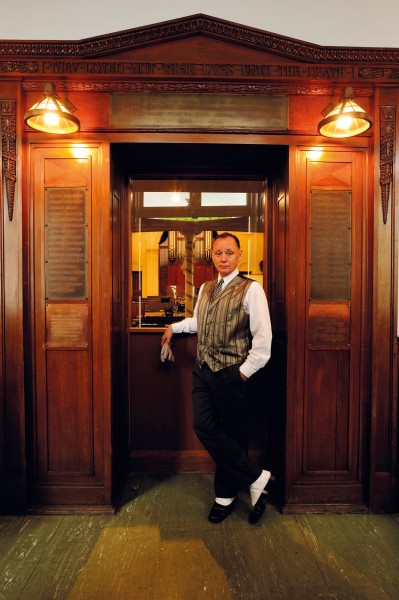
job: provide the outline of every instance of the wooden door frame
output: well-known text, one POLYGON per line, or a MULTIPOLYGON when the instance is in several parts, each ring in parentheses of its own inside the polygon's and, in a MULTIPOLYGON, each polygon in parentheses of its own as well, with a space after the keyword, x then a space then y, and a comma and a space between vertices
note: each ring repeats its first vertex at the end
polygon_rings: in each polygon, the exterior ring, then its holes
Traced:
MULTIPOLYGON (((238 143, 242 143, 244 138, 246 143, 267 143, 271 145, 278 143, 289 147, 290 158, 289 167, 289 203, 292 204, 293 199, 298 192, 295 170, 297 168, 295 155, 297 146, 302 146, 303 139, 299 137, 294 140, 288 136, 262 136, 256 135, 244 136, 235 135, 233 136, 223 136, 223 142, 227 138, 228 142, 238 143), (283 141, 287 143, 282 144, 283 141)), ((185 133, 179 141, 193 141, 193 139, 198 143, 222 143, 221 136, 213 134, 195 134, 192 136, 185 133)), ((118 137, 118 141, 123 139, 126 143, 128 137, 129 143, 139 143, 143 141, 148 142, 148 135, 138 134, 129 134, 128 136, 118 137)), ((292 276, 287 278, 288 283, 286 292, 288 300, 295 297, 295 287, 292 276)), ((149 135, 155 143, 168 141, 173 136, 160 133, 157 135, 149 135)), ((292 321, 290 324, 289 335, 294 336, 298 334, 296 322, 292 321)), ((364 141, 356 140, 349 146, 352 150, 360 147, 364 147, 364 141)), ((292 227, 292 221, 293 215, 290 207, 288 217, 288 222, 292 227)), ((370 347, 365 350, 365 356, 371 357, 370 347)), ((108 135, 102 136, 103 143, 107 143, 108 135)), ((291 266, 288 261, 288 273, 295 267, 291 266)), ((291 435, 289 428, 287 427, 286 436, 291 435)), ((288 384, 287 394, 290 395, 290 388, 288 384)), ((36 135, 31 137, 37 143, 36 135)), ((369 442, 366 438, 366 447, 369 442)), ((287 309, 288 314, 292 311, 287 309)), ((318 141, 320 146, 321 140, 318 141)), ((114 141, 115 137, 111 140, 114 141)))

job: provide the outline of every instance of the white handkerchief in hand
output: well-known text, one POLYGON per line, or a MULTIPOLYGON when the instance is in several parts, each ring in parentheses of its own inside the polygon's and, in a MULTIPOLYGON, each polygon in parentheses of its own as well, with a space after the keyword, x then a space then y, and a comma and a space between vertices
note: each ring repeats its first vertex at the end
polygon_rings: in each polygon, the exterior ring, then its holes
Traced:
POLYGON ((169 343, 167 342, 169 341, 165 341, 163 345, 161 350, 160 357, 161 361, 164 362, 168 360, 173 362, 174 360, 174 356, 169 343))

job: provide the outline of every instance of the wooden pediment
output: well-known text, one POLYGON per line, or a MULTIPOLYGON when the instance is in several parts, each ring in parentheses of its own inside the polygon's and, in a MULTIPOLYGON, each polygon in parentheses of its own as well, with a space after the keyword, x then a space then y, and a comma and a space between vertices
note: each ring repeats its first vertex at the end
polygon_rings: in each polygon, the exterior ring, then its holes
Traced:
POLYGON ((389 49, 326 47, 297 40, 254 28, 234 23, 202 14, 198 14, 161 23, 76 41, 0 41, 0 57, 17 57, 20 61, 23 57, 77 59, 82 60, 112 58, 128 58, 133 55, 137 58, 140 53, 150 46, 153 53, 155 47, 159 45, 159 52, 164 54, 166 46, 178 55, 190 47, 207 48, 208 55, 219 51, 219 60, 223 55, 222 50, 226 51, 226 59, 233 59, 235 51, 243 53, 245 47, 249 53, 254 52, 268 55, 268 60, 283 62, 318 63, 395 63, 399 62, 399 50, 389 49))

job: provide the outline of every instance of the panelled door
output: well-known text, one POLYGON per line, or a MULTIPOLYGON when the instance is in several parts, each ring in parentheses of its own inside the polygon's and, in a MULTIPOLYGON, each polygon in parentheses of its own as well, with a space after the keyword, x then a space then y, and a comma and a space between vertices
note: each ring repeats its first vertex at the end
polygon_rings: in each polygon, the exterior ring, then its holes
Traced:
POLYGON ((32 344, 32 385, 28 427, 31 444, 29 467, 30 478, 29 501, 31 510, 47 511, 46 506, 54 505, 73 510, 83 506, 85 511, 111 511, 110 418, 110 314, 111 260, 109 190, 109 173, 103 164, 108 165, 107 146, 99 144, 74 145, 61 143, 32 145, 29 149, 31 166, 30 193, 30 210, 32 226, 30 273, 30 325, 32 344))
POLYGON ((366 354, 368 327, 366 318, 368 302, 366 291, 367 253, 367 212, 365 168, 366 156, 363 150, 319 150, 296 149, 291 151, 290 178, 298 184, 291 188, 288 233, 287 338, 288 342, 287 381, 286 490, 285 506, 287 511, 320 506, 325 510, 330 506, 363 510, 367 500, 363 475, 364 461, 365 388, 367 383, 366 354))

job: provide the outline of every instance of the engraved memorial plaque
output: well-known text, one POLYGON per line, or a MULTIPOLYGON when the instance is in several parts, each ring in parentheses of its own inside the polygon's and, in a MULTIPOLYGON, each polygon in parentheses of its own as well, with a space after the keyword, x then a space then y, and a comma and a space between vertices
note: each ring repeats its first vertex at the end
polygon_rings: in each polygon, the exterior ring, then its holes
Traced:
POLYGON ((47 300, 66 299, 86 299, 87 293, 87 190, 83 188, 47 188, 45 192, 45 292, 47 300))
POLYGON ((201 95, 187 94, 160 94, 156 95, 136 94, 113 94, 111 101, 111 127, 118 128, 164 130, 186 129, 231 130, 286 130, 288 126, 288 96, 235 95, 235 96, 205 94, 201 95))
POLYGON ((350 305, 346 304, 325 304, 311 303, 309 310, 309 345, 313 347, 336 347, 346 349, 350 346, 350 305))
POLYGON ((351 279, 351 193, 347 191, 319 191, 311 193, 311 223, 310 238, 311 242, 310 291, 310 299, 327 300, 349 300, 351 293, 350 287, 351 279))
POLYGON ((46 347, 53 348, 88 348, 88 304, 58 304, 46 304, 46 347))

